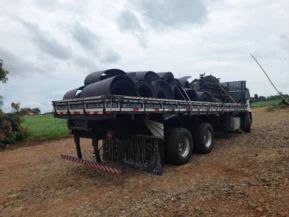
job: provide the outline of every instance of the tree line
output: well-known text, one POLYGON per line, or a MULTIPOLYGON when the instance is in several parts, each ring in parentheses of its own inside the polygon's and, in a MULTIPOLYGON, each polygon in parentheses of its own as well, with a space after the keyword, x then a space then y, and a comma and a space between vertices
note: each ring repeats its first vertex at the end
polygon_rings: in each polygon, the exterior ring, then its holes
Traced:
MULTIPOLYGON (((278 100, 282 100, 282 97, 279 95, 274 95, 266 97, 264 96, 260 96, 256 97, 258 98, 258 101, 265 101, 278 100)), ((283 94, 284 97, 288 99, 289 97, 289 95, 287 94, 283 94)))

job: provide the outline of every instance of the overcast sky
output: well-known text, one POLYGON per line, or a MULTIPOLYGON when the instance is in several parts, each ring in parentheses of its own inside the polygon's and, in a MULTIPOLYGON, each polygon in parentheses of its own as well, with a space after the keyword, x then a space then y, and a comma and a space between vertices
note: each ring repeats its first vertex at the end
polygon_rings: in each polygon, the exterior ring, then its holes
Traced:
POLYGON ((177 29, 152 19, 111 0, 84 0, 80 1, 72 0, 16 0, 10 1, 0 0, 0 59, 4 59, 4 68, 10 71, 8 84, 0 84, 0 95, 4 95, 4 105, 2 109, 7 112, 11 110, 10 102, 20 102, 22 107, 39 107, 43 113, 52 110, 51 101, 61 99, 67 91, 83 85, 84 78, 91 72, 111 68, 117 68, 127 71, 138 71, 151 70, 156 72, 165 71, 172 71, 176 77, 189 75, 197 79, 202 72, 214 75, 223 81, 246 80, 252 95, 256 93, 267 96, 277 94, 266 77, 248 53, 255 55, 280 91, 289 94, 289 0, 172 0, 116 0, 173 25, 177 27, 177 29))

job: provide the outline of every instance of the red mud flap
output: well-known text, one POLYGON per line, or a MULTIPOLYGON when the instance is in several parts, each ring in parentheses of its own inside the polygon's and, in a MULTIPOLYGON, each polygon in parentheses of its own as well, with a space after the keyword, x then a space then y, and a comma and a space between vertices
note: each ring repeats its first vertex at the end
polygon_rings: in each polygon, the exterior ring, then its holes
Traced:
POLYGON ((99 163, 86 160, 81 159, 76 157, 64 154, 61 154, 61 158, 67 160, 77 163, 81 164, 104 171, 116 174, 121 174, 121 170, 117 169, 107 166, 104 165, 99 163))

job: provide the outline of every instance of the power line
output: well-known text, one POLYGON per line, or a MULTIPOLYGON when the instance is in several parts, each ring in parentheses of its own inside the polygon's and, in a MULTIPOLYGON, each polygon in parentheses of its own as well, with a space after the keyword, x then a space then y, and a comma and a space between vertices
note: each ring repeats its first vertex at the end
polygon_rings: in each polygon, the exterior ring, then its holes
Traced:
POLYGON ((282 60, 289 60, 289 57, 279 57, 281 56, 277 57, 278 56, 274 57, 262 56, 255 56, 262 59, 267 59, 282 60))
POLYGON ((158 21, 162 23, 172 27, 179 30, 190 34, 196 37, 198 37, 209 42, 213 43, 222 47, 227 47, 223 45, 212 40, 210 40, 204 37, 194 33, 187 30, 174 25, 151 15, 141 11, 131 6, 124 3, 120 2, 116 0, 110 0, 112 1, 128 8, 142 15, 144 15, 150 18, 158 21))

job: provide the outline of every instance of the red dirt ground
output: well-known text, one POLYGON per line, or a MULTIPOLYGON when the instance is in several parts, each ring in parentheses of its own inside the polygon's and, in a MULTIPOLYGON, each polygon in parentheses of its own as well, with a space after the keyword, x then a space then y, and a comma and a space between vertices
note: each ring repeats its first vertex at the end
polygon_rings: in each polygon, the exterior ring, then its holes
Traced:
MULTIPOLYGON (((254 121, 252 132, 248 134, 216 134, 215 146, 212 152, 207 155, 194 154, 192 159, 188 164, 181 166, 165 165, 164 174, 160 176, 145 173, 123 166, 123 173, 119 175, 110 174, 60 159, 60 154, 64 152, 75 155, 75 148, 72 138, 42 143, 34 142, 29 147, 24 143, 0 152, 0 216, 289 216, 289 125, 289 111, 268 112, 263 108, 253 110, 254 121)), ((84 153, 87 158, 93 159, 90 141, 82 139, 84 153)))

